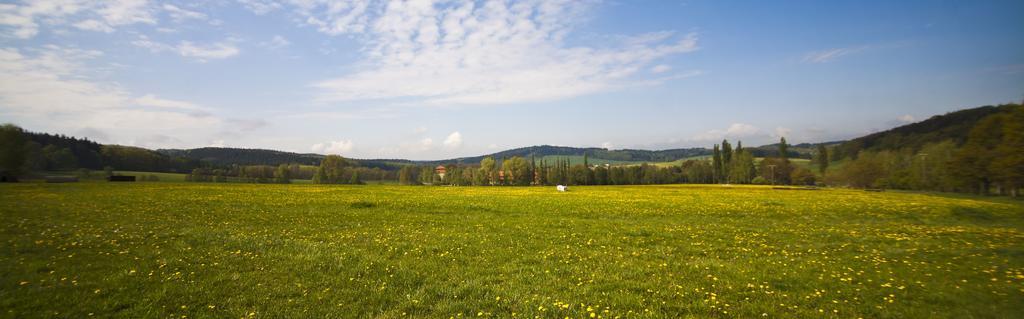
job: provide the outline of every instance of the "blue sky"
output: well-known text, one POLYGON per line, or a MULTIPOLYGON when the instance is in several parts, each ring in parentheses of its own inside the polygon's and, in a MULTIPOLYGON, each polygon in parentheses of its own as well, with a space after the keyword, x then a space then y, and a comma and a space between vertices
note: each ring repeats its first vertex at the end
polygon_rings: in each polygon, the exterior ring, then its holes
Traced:
POLYGON ((542 144, 646 149, 709 146, 725 138, 755 145, 770 143, 782 136, 795 143, 847 139, 962 108, 1019 101, 1024 97, 1024 2, 1018 1, 462 1, 334 1, 300 0, 178 1, 112 0, 108 1, 36 0, 0 3, 0 122, 11 122, 32 130, 88 137, 101 142, 156 148, 223 146, 338 154, 359 158, 438 159, 482 154, 510 148, 542 144))

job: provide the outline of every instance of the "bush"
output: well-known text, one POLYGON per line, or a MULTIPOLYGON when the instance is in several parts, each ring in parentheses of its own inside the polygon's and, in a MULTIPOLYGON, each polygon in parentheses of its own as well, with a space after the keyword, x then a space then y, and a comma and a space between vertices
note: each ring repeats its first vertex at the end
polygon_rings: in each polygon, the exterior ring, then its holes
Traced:
POLYGON ((807 169, 798 167, 792 171, 790 179, 794 185, 814 185, 816 180, 814 173, 807 169))
POLYGON ((756 176, 751 182, 752 184, 759 185, 765 185, 769 184, 769 181, 763 177, 761 176, 756 176))
POLYGON ((79 179, 88 179, 91 175, 91 171, 87 169, 83 168, 78 170, 77 170, 75 174, 79 179))

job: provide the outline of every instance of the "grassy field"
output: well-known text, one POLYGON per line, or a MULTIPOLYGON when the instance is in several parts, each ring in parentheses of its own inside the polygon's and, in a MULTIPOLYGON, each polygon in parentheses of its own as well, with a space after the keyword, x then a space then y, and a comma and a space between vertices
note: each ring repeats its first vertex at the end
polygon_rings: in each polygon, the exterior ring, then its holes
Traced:
POLYGON ((766 187, 658 186, 575 187, 563 194, 548 188, 353 186, 153 183, 0 184, 0 317, 262 317, 372 317, 675 318, 680 317, 795 318, 1020 318, 1024 313, 1024 204, 1010 200, 893 192, 873 193, 849 190, 777 190, 766 187))

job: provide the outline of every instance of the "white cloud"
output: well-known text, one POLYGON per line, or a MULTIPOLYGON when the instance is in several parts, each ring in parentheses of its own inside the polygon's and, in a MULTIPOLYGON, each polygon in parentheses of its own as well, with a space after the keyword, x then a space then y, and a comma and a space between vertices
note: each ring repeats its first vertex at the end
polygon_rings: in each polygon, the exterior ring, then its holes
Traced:
POLYGON ((654 74, 663 73, 669 71, 673 68, 672 67, 668 65, 662 64, 655 66, 651 68, 651 73, 656 73, 654 74))
POLYGON ((718 129, 710 130, 697 135, 692 139, 695 141, 716 141, 729 138, 743 138, 756 137, 764 134, 760 129, 753 125, 741 123, 734 123, 724 130, 718 129))
POLYGON ((242 4, 245 8, 258 15, 262 15, 275 10, 281 8, 280 4, 274 1, 268 0, 237 0, 238 3, 242 4))
POLYGON ((208 111, 208 109, 189 102, 164 99, 158 98, 152 94, 148 94, 134 100, 136 105, 159 108, 174 109, 194 111, 208 111))
POLYGON ((424 126, 420 126, 416 128, 413 130, 414 134, 422 134, 428 131, 428 128, 424 126))
POLYGON ((201 59, 199 60, 214 59, 221 59, 231 57, 240 53, 239 49, 232 44, 227 42, 220 42, 207 45, 196 45, 189 41, 182 41, 177 47, 177 52, 184 57, 193 57, 201 59))
POLYGON ((341 155, 350 152, 354 147, 354 143, 350 140, 340 140, 336 141, 332 141, 325 143, 318 143, 311 146, 311 150, 316 153, 327 154, 332 154, 341 155))
POLYGON ((204 62, 210 59, 223 59, 235 56, 239 54, 240 50, 235 46, 234 41, 228 40, 204 45, 198 44, 188 41, 182 41, 175 46, 151 40, 143 34, 140 38, 132 42, 133 45, 147 49, 154 53, 170 51, 184 57, 195 58, 200 61, 204 62))
POLYGON ((775 137, 790 137, 790 133, 793 131, 791 129, 783 127, 777 127, 775 130, 775 137))
POLYGON ((278 49, 283 48, 288 46, 292 43, 280 35, 275 35, 270 40, 265 42, 261 42, 260 45, 272 49, 278 49))
POLYGON ((137 23, 156 24, 156 20, 153 16, 148 0, 111 0, 101 2, 105 5, 97 9, 98 14, 103 17, 104 21, 111 26, 117 26, 137 23))
MULTIPOLYGON (((328 4, 315 1, 298 5, 297 12, 305 17, 307 23, 328 34, 358 34, 366 45, 364 59, 354 73, 313 84, 322 91, 321 102, 402 98, 423 98, 427 104, 493 104, 553 100, 618 89, 636 84, 637 73, 661 58, 697 50, 697 34, 677 36, 668 31, 630 37, 603 48, 567 45, 564 39, 587 9, 588 3, 568 1, 536 1, 498 2, 390 2, 362 1, 328 4)), ((647 80, 646 84, 657 84, 663 79, 647 80)))
MULTIPOLYGON (((297 0, 292 0, 291 3, 297 7, 297 12, 305 18, 305 23, 317 27, 318 31, 332 35, 355 32, 362 32, 367 28, 368 20, 368 11, 372 1, 361 0, 349 1, 297 0)), ((424 1, 419 1, 418 3, 410 4, 415 6, 432 5, 424 1)))
POLYGON ((114 31, 114 28, 100 21, 92 19, 87 19, 74 24, 73 26, 79 29, 91 31, 110 33, 114 31))
POLYGON ((199 143, 206 140, 222 122, 219 118, 197 112, 193 103, 160 99, 151 94, 136 98, 128 91, 116 84, 97 80, 95 72, 86 66, 87 62, 102 56, 102 52, 55 46, 51 46, 31 49, 0 48, 0 116, 19 123, 31 123, 37 129, 52 132, 92 132, 97 134, 89 137, 96 138, 101 142, 153 147, 182 147, 188 141, 199 143))
POLYGON ((33 37, 39 33, 40 23, 47 20, 49 23, 60 24, 67 23, 66 18, 86 9, 86 4, 80 1, 64 1, 60 2, 46 1, 33 1, 20 4, 0 4, 0 25, 10 28, 10 36, 25 39, 33 37))
POLYGON ((726 131, 727 136, 750 136, 758 133, 759 129, 752 125, 740 123, 733 123, 726 131))
POLYGON ((604 142, 601 144, 601 148, 607 149, 609 150, 613 149, 614 145, 610 142, 604 142))
POLYGON ((898 121, 904 124, 912 123, 915 122, 915 118, 911 115, 907 114, 897 118, 898 121))
POLYGON ((82 30, 106 32, 113 32, 117 27, 135 24, 156 24, 157 20, 153 14, 153 9, 148 0, 117 0, 99 1, 77 0, 33 0, 15 4, 0 4, 0 26, 6 26, 9 30, 6 35, 24 39, 32 38, 38 34, 42 26, 58 27, 71 26, 82 30))
POLYGON ((168 4, 163 4, 162 9, 176 22, 180 22, 191 19, 200 20, 207 20, 207 15, 203 13, 194 11, 187 10, 174 5, 168 4))
POLYGON ((833 61, 839 58, 865 49, 865 47, 855 47, 851 48, 837 48, 807 53, 802 60, 804 63, 825 63, 833 61))
POLYGON ((460 132, 456 131, 447 136, 447 137, 443 142, 444 147, 448 149, 455 149, 459 148, 462 144, 463 140, 462 141, 462 136, 460 132))

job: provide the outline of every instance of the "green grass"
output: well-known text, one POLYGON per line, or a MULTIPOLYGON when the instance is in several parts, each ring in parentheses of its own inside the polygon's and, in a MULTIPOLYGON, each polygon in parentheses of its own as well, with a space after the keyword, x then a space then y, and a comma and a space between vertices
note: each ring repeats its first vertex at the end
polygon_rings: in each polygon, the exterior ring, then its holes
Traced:
MULTIPOLYGON (((184 182, 187 174, 179 173, 163 173, 151 172, 129 171, 115 171, 115 174, 122 175, 135 176, 139 178, 152 175, 157 177, 159 182, 184 182)), ((104 173, 101 171, 97 172, 94 172, 94 175, 101 175, 104 173)))
POLYGON ((871 193, 851 190, 776 190, 766 187, 670 186, 573 187, 569 193, 558 193, 551 187, 437 187, 142 183, 0 184, 0 317, 243 317, 529 317, 676 318, 680 317, 927 318, 1020 318, 1024 309, 1024 204, 1018 201, 898 192, 871 193))

